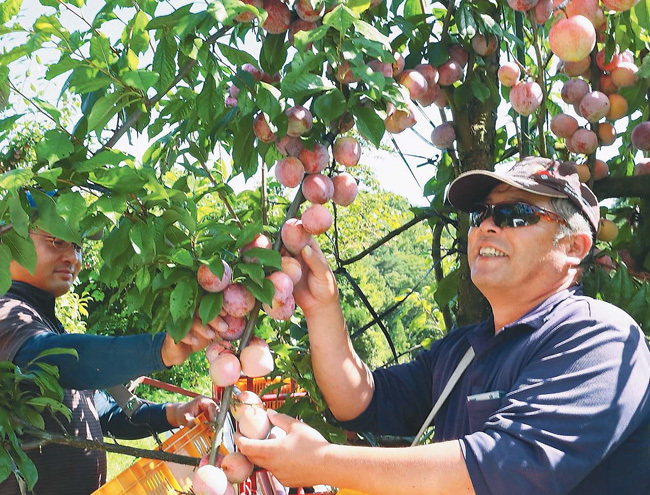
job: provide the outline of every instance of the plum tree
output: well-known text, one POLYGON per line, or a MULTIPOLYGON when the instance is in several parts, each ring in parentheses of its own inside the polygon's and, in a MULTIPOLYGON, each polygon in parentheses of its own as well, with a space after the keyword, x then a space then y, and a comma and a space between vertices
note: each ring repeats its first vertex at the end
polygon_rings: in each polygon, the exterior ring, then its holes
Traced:
MULTIPOLYGON (((41 221, 74 243, 90 233, 104 233, 79 289, 106 298, 89 302, 91 313, 114 316, 114 302, 125 302, 124 328, 168 332, 178 341, 193 325, 209 324, 219 336, 206 353, 209 362, 244 353, 256 332, 290 345, 277 374, 309 374, 291 319, 295 300, 274 297, 268 277, 281 267, 295 283, 302 278, 300 263, 277 252, 284 248, 295 256, 333 214, 348 219, 321 241, 332 263, 342 269, 346 257, 356 259, 346 246, 376 246, 378 239, 343 239, 342 231, 375 221, 387 205, 377 203, 375 211, 353 202, 359 189, 374 190, 371 167, 390 164, 390 174, 410 176, 404 165, 416 172, 432 171, 423 186, 427 200, 412 212, 432 229, 436 281, 417 293, 436 306, 416 309, 423 315, 435 314, 440 331, 485 318, 487 307, 472 286, 465 255, 443 246, 466 246, 467 217, 447 208, 443 201, 445 186, 464 170, 492 168, 532 154, 576 162, 581 175, 600 198, 618 198, 609 217, 622 227, 615 244, 630 250, 640 268, 648 255, 645 151, 650 151, 648 121, 648 3, 631 0, 571 0, 553 7, 552 0, 456 4, 451 11, 414 1, 361 2, 254 0, 200 3, 139 2, 137 8, 115 0, 102 0, 89 19, 85 2, 58 4, 33 23, 20 2, 9 2, 1 9, 3 53, 0 63, 0 196, 3 200, 0 247, 5 261, 18 257, 29 265, 33 252, 27 230, 32 213, 26 193, 50 207, 41 221), (209 268, 220 274, 220 259, 227 260, 232 274, 213 278, 223 296, 201 281, 209 268), (28 60, 41 60, 42 72, 27 74, 28 60), (325 205, 302 213, 304 198, 325 205), (43 115, 42 130, 33 131, 34 115, 43 115), (124 21, 119 33, 111 25, 112 15, 124 21), (236 305, 233 286, 247 290, 236 305), (62 57, 43 57, 40 51, 55 49, 62 57), (457 295, 447 304, 440 288, 457 295), (266 172, 275 163, 276 182, 266 172), (423 127, 434 130, 430 141, 423 127), (70 17, 90 21, 69 23, 70 17), (256 314, 261 306, 269 318, 256 314), (37 92, 58 85, 57 91, 37 92)), ((636 291, 636 303, 626 308, 648 326, 643 293, 636 291)), ((597 290, 586 272, 585 290, 609 295, 610 282, 599 279, 597 290)), ((419 341, 420 335, 406 325, 400 345, 419 341)), ((7 271, 0 270, 0 287, 8 287, 7 271)), ((317 396, 306 411, 323 406, 317 396)), ((12 460, 21 455, 8 443, 12 460)), ((641 291, 637 277, 629 286, 641 291)))

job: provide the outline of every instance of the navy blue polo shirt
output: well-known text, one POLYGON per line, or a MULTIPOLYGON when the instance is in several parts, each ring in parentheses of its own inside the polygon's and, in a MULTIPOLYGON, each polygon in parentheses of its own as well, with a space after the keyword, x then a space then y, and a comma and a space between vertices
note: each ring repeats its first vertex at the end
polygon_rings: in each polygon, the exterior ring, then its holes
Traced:
POLYGON ((476 356, 434 419, 435 431, 434 441, 459 439, 474 488, 478 495, 535 494, 650 495, 650 353, 642 332, 629 315, 611 304, 583 296, 578 286, 556 294, 515 322, 505 327, 495 336, 492 320, 457 329, 435 343, 412 362, 374 371, 375 391, 370 405, 358 418, 341 424, 351 430, 408 436, 416 434, 466 350, 471 344, 476 356))

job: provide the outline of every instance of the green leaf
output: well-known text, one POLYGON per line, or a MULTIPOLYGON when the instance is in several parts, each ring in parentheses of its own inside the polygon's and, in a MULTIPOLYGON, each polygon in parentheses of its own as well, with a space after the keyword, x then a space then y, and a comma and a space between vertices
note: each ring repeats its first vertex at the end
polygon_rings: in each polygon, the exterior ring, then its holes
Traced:
POLYGON ((166 321, 166 329, 170 336, 177 342, 179 341, 187 335, 191 327, 193 320, 192 312, 189 316, 185 315, 180 318, 175 322, 170 315, 166 321))
POLYGON ((305 31, 298 31, 294 36, 294 45, 296 49, 300 52, 306 52, 308 44, 313 43, 321 39, 326 35, 329 30, 329 26, 323 26, 321 25, 313 29, 305 31))
POLYGON ((280 70, 284 64, 287 56, 287 46, 285 43, 285 35, 271 34, 272 35, 267 35, 262 45, 260 56, 260 63, 263 70, 270 74, 274 74, 280 70))
POLYGON ((134 70, 128 71, 120 75, 122 80, 126 85, 145 91, 150 88, 155 86, 155 85, 159 79, 159 74, 145 70, 134 70))
POLYGON ((60 121, 61 113, 58 109, 48 102, 47 102, 33 96, 32 100, 37 103, 39 108, 44 111, 53 118, 54 122, 58 125, 60 121))
POLYGON ((265 113, 272 120, 276 118, 282 111, 282 107, 280 103, 281 94, 278 88, 264 82, 260 82, 258 85, 256 102, 261 111, 265 113))
POLYGON ((257 155, 255 152, 254 142, 256 137, 253 130, 253 116, 250 114, 240 120, 240 126, 238 131, 234 138, 232 155, 234 167, 243 172, 245 178, 247 179, 253 176, 257 170, 257 155))
POLYGON ((74 170, 78 172, 89 172, 106 165, 110 165, 117 166, 126 161, 130 161, 132 164, 133 157, 118 150, 112 149, 101 151, 87 160, 76 162, 73 165, 74 170))
POLYGON ((477 33, 477 27, 472 12, 470 3, 462 2, 456 12, 456 22, 459 34, 464 38, 471 38, 477 33))
POLYGON ((253 295, 257 299, 262 302, 271 305, 272 303, 273 296, 275 289, 273 284, 268 278, 263 278, 261 287, 257 283, 250 279, 246 279, 242 282, 246 287, 253 295))
POLYGON ((639 109, 645 106, 646 98, 646 93, 648 89, 648 81, 645 79, 639 79, 634 86, 620 89, 619 94, 623 96, 628 102, 628 115, 630 115, 639 109))
POLYGON ((87 210, 86 202, 80 193, 76 191, 69 191, 60 195, 57 200, 57 212, 63 217, 73 230, 78 230, 80 221, 85 217, 87 210))
POLYGON ((223 107, 223 98, 217 89, 217 85, 213 76, 208 73, 205 78, 201 92, 197 97, 196 101, 199 116, 203 122, 212 122, 214 115, 220 113, 216 110, 220 107, 223 107))
POLYGON ((444 307, 454 298, 458 291, 458 285, 460 277, 460 270, 456 268, 444 277, 439 283, 434 297, 439 307, 444 307))
POLYGON ((194 259, 191 253, 186 249, 180 249, 175 252, 171 258, 172 261, 177 264, 189 267, 194 267, 194 259))
POLYGON ((261 286, 265 277, 264 271, 261 265, 253 263, 239 263, 237 266, 238 270, 243 274, 246 275, 261 286))
POLYGON ((359 18, 358 14, 348 8, 342 4, 338 4, 334 9, 323 17, 323 25, 330 26, 336 29, 343 34, 346 32, 349 27, 353 24, 355 20, 359 18))
POLYGON ((95 31, 95 32, 90 41, 90 55, 93 60, 93 63, 100 67, 108 67, 114 64, 117 60, 117 55, 112 50, 110 40, 102 33, 95 31))
MULTIPOLYGON (((389 38, 384 35, 376 28, 370 24, 364 21, 360 20, 355 20, 354 25, 357 33, 362 36, 364 42, 373 41, 380 43, 384 48, 385 50, 390 51, 391 47, 389 38)), ((419 0, 416 0, 418 3, 419 5, 419 0)))
POLYGON ((78 230, 74 230, 70 224, 58 213, 56 202, 52 197, 37 189, 31 189, 30 191, 33 198, 37 205, 39 216, 36 225, 52 235, 65 240, 81 244, 81 237, 78 230))
MULTIPOLYGON (((9 289, 11 285, 10 262, 12 258, 10 250, 6 245, 0 243, 0 294, 6 293, 9 289)), ((3 235, 0 239, 4 239, 3 235)))
POLYGON ((12 461, 10 455, 6 449, 0 449, 0 482, 4 481, 7 478, 11 475, 12 469, 12 461))
POLYGON ((70 419, 71 415, 71 412, 69 408, 60 402, 59 402, 54 399, 46 397, 33 397, 26 401, 26 404, 34 406, 46 407, 52 411, 60 413, 70 419))
POLYGON ((249 63, 257 67, 258 62, 256 58, 248 52, 243 50, 238 49, 222 43, 216 43, 219 49, 225 58, 227 60, 231 63, 236 66, 241 66, 245 64, 249 63))
POLYGON ((195 279, 185 278, 180 280, 170 294, 170 312, 173 322, 177 323, 183 318, 185 318, 189 315, 191 319, 198 290, 198 283, 195 279))
MULTIPOLYGON (((636 16, 639 25, 647 27, 650 26, 650 0, 641 0, 633 9, 633 11, 636 16)), ((649 57, 644 57, 644 64, 648 58, 649 57)), ((640 78, 641 77, 648 77, 646 76, 642 76, 638 74, 640 78)))
POLYGON ((260 248, 253 248, 245 251, 246 259, 252 259, 254 263, 259 263, 266 267, 271 267, 281 269, 281 256, 279 252, 272 249, 260 248))
POLYGON ((42 185, 44 180, 49 182, 53 188, 57 188, 57 181, 59 177, 63 171, 62 167, 56 167, 52 168, 43 170, 37 174, 36 178, 41 180, 37 182, 42 185))
POLYGON ((361 14, 370 8, 371 4, 371 0, 348 0, 345 4, 349 9, 358 14, 361 14))
POLYGON ((45 357, 56 355, 69 355, 78 358, 78 354, 76 350, 72 348, 67 348, 57 347, 55 348, 51 348, 41 352, 30 362, 30 364, 34 363, 40 360, 45 357))
POLYGON ((169 86, 173 81, 176 74, 176 56, 178 49, 175 38, 170 32, 162 33, 154 55, 152 66, 153 71, 160 75, 156 88, 159 91, 166 91, 169 86))
POLYGON ((38 474, 36 468, 34 464, 25 453, 21 450, 17 450, 14 460, 22 477, 26 481, 28 490, 32 490, 38 478, 38 474))
MULTIPOLYGON (((469 82, 471 88, 474 95, 480 102, 484 102, 489 99, 491 95, 489 87, 482 83, 478 77, 472 77, 469 82)), ((464 84, 468 83, 466 81, 464 84)))
POLYGON ((203 325, 205 325, 212 320, 221 312, 223 301, 223 292, 217 293, 207 293, 203 296, 199 305, 199 315, 203 325))
POLYGON ((329 122, 341 116, 347 108, 347 102, 344 95, 340 90, 335 88, 327 92, 315 99, 313 108, 316 115, 320 117, 325 122, 329 122))
POLYGON ((29 225, 29 216, 23 208, 18 195, 15 191, 10 191, 7 196, 10 215, 10 220, 15 231, 20 235, 24 237, 28 237, 29 225))
POLYGON ((72 144, 68 135, 61 131, 57 130, 51 130, 46 132, 41 141, 36 145, 35 149, 37 156, 40 160, 46 160, 50 166, 51 165, 56 162, 71 155, 74 150, 74 146, 72 144))
POLYGON ((281 84, 282 92, 284 96, 298 99, 303 98, 318 92, 329 90, 335 88, 334 84, 330 80, 323 76, 311 73, 304 74, 295 72, 292 72, 283 79, 281 84))
POLYGON ((37 259, 35 247, 31 237, 27 236, 23 237, 13 230, 3 234, 2 239, 3 244, 9 247, 14 260, 33 274, 36 266, 37 259))
POLYGON ((0 4, 0 24, 5 24, 15 16, 20 10, 23 0, 6 0, 0 4))
POLYGON ((101 97, 94 104, 88 116, 88 130, 89 132, 103 129, 112 117, 122 110, 128 103, 122 92, 115 92, 101 97))
POLYGON ((145 266, 141 268, 136 272, 135 283, 138 290, 142 293, 150 287, 151 279, 151 274, 148 268, 145 266))
POLYGON ((421 15, 423 14, 422 7, 420 0, 406 0, 404 7, 404 17, 407 18, 414 16, 421 15))
POLYGON ((148 30, 157 30, 163 28, 169 28, 175 26, 177 22, 189 14, 192 6, 193 5, 189 4, 181 7, 172 13, 168 15, 156 17, 150 21, 147 25, 145 29, 148 30))
POLYGON ((385 131, 385 126, 383 120, 376 112, 374 108, 363 106, 357 106, 351 109, 357 120, 356 123, 357 128, 362 135, 378 148, 385 131))
POLYGON ((26 169, 17 169, 11 170, 0 175, 0 188, 12 190, 16 190, 28 184, 33 177, 33 173, 31 169, 24 168, 26 169))
POLYGON ((241 232, 237 236, 237 241, 234 249, 239 249, 250 242, 254 239, 256 235, 262 232, 262 225, 259 221, 255 223, 245 225, 241 232))
POLYGON ((1 119, 0 120, 0 132, 3 132, 11 129, 16 121, 24 115, 25 114, 19 114, 1 119))
POLYGON ((70 84, 70 89, 76 93, 80 95, 96 91, 101 90, 107 87, 112 83, 111 79, 105 76, 101 75, 97 75, 91 78, 80 80, 75 80, 75 82, 70 84))

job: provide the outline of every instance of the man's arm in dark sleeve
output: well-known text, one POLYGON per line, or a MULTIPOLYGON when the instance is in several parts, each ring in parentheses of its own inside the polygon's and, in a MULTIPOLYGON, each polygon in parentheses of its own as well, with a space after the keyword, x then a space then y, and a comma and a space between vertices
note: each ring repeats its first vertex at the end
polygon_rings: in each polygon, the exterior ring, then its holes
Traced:
POLYGON ((121 439, 137 439, 149 436, 154 432, 164 432, 173 428, 167 420, 165 408, 167 404, 157 404, 146 401, 134 414, 130 420, 113 398, 103 391, 96 391, 94 398, 103 433, 121 439))
POLYGON ((167 334, 122 336, 116 337, 76 334, 57 334, 41 332, 28 339, 17 352, 13 362, 20 367, 24 367, 42 352, 54 348, 68 348, 77 350, 78 358, 65 354, 47 356, 41 361, 57 366, 60 374, 59 382, 64 389, 104 389, 156 371, 166 369, 161 356, 161 347, 167 334))

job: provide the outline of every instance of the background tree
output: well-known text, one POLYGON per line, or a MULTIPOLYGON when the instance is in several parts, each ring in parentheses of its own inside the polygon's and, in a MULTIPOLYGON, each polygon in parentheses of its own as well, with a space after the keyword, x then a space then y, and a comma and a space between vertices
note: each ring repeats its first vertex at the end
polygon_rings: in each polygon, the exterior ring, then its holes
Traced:
POLYGON ((465 256, 467 218, 444 205, 444 188, 462 171, 488 168, 531 153, 575 161, 604 204, 598 269, 585 278, 588 292, 623 306, 649 331, 648 290, 648 167, 641 154, 650 149, 648 114, 648 2, 569 0, 423 2, 419 0, 294 0, 226 0, 208 3, 108 0, 88 6, 83 0, 3 1, 0 5, 2 52, 0 56, 0 142, 2 146, 0 185, 0 290, 9 287, 8 262, 14 258, 30 269, 36 258, 28 230, 33 223, 68 241, 97 238, 79 293, 89 295, 89 332, 168 331, 177 339, 187 333, 195 310, 206 323, 222 310, 222 295, 203 291, 195 273, 205 264, 220 278, 226 261, 239 281, 257 298, 238 348, 244 348, 253 333, 272 342, 279 374, 293 377, 310 392, 313 403, 287 404, 289 410, 315 422, 332 437, 338 433, 321 422, 325 406, 311 378, 307 339, 299 317, 281 321, 258 314, 260 303, 272 304, 275 287, 265 276, 280 267, 281 228, 294 215, 326 225, 329 215, 317 207, 307 212, 303 197, 329 193, 327 185, 312 185, 314 190, 291 189, 318 172, 346 183, 346 196, 327 203, 336 227, 322 240, 340 279, 346 315, 365 332, 360 350, 378 365, 453 327, 486 316, 488 307, 471 283, 465 256), (362 188, 370 177, 358 168, 358 137, 368 147, 391 148, 393 160, 406 166, 397 173, 409 173, 409 155, 419 154, 435 171, 423 190, 430 206, 413 209, 407 222, 407 204, 389 194, 361 194, 359 202, 345 208, 354 187, 344 172, 354 175, 362 188), (273 240, 275 250, 255 250, 255 260, 242 258, 240 250, 263 233, 273 240), (234 191, 231 182, 239 177, 251 180, 252 190, 234 191), (388 313, 393 302, 413 289, 414 295, 388 313), (27 192, 38 207, 38 218, 29 204, 27 192), (597 156, 608 161, 609 178, 597 156), (146 152, 128 145, 146 142, 146 152), (405 145, 404 134, 417 137, 405 145), (432 269, 434 284, 424 276, 432 269), (406 275, 394 274, 403 265, 406 275))

